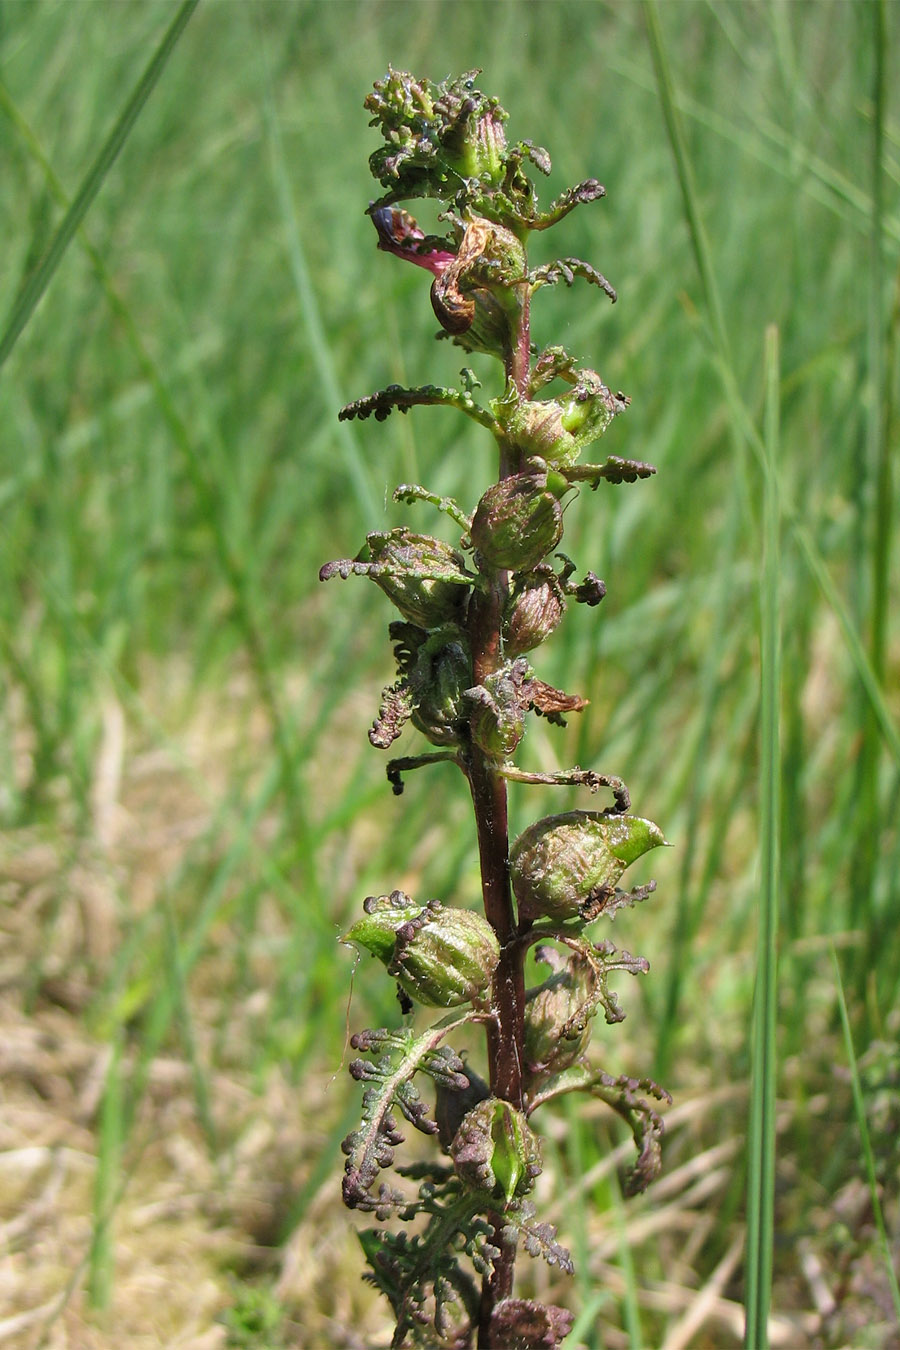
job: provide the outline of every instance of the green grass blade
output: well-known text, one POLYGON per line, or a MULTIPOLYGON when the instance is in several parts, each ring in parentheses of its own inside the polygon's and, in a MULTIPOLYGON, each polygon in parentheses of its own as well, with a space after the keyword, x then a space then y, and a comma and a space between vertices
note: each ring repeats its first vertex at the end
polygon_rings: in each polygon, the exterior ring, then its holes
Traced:
POLYGON ((660 25, 656 0, 644 0, 643 8, 662 110, 673 154, 692 246, 713 331, 714 345, 724 359, 728 357, 729 343, 722 304, 713 269, 711 251, 700 211, 693 171, 676 105, 670 66, 660 25))
POLYGON ((884 1259, 894 1309, 900 1324, 900 1294, 890 1239, 887 1232, 880 1199, 873 1149, 867 1123, 864 1099, 838 957, 832 941, 830 948, 840 1015, 851 1078, 854 1106, 870 1194, 870 1199, 884 1259))
POLYGON ((887 703, 879 681, 845 601, 841 597, 818 548, 807 529, 794 518, 791 522, 792 537, 799 546, 808 568, 833 612, 840 626, 848 652, 852 659, 877 721, 884 741, 896 762, 900 766, 900 734, 887 703))
POLYGON ((144 106, 160 77, 199 0, 184 0, 80 186, 43 257, 26 282, 15 303, 0 341, 0 369, 9 356, 50 282, 79 226, 83 220, 141 113, 144 106))
MULTIPOLYGON (((871 151, 871 202, 867 293, 865 435, 856 442, 856 546, 851 560, 853 589, 860 625, 867 633, 869 658, 876 677, 883 683, 886 670, 888 595, 888 571, 891 557, 892 479, 887 431, 887 382, 884 301, 884 149, 886 22, 883 2, 868 6, 863 19, 867 28, 870 22, 873 61, 871 151)), ((880 745, 878 719, 862 688, 854 692, 862 701, 860 712, 862 738, 856 766, 857 798, 854 811, 855 841, 853 860, 854 887, 847 907, 847 927, 856 928, 866 924, 870 911, 870 898, 877 892, 881 863, 879 841, 882 813, 879 790, 880 745)), ((856 976, 861 993, 867 983, 871 943, 860 952, 856 976)))
MULTIPOLYGON (((717 365, 736 428, 753 451, 765 473, 766 451, 741 396, 732 360, 719 289, 715 278, 708 238, 703 223, 690 160, 676 104, 670 66, 661 29, 655 0, 644 0, 644 11, 660 101, 674 159, 691 241, 711 326, 717 365)), ((781 493, 782 510, 809 569, 838 620, 848 649, 884 739, 899 764, 900 760, 900 736, 881 689, 881 683, 847 607, 832 580, 818 546, 781 493)))
MULTIPOLYGON (((770 172, 795 180, 800 169, 806 172, 800 183, 800 189, 837 216, 855 231, 866 232, 871 217, 872 203, 868 193, 831 165, 788 129, 756 113, 751 131, 741 128, 730 109, 728 115, 704 104, 683 91, 678 91, 674 97, 674 107, 695 123, 708 129, 743 155, 750 156, 770 172)), ((609 69, 644 89, 653 90, 653 80, 639 64, 617 52, 608 59, 609 69)), ((893 240, 900 240, 900 220, 895 216, 884 219, 885 234, 893 240)))
MULTIPOLYGON (((264 117, 277 201, 283 224, 291 273, 297 294, 299 308, 306 330, 309 354, 316 367, 325 401, 333 410, 333 417, 347 400, 341 395, 329 338, 307 261, 299 219, 294 204, 290 179, 283 148, 279 123, 271 91, 272 85, 264 40, 260 30, 264 117)), ((336 432, 343 450, 350 485, 356 496, 362 519, 371 522, 378 518, 380 509, 370 472, 349 422, 336 423, 336 432)))
POLYGON ((206 1073, 199 1056, 190 1009, 178 931, 170 897, 165 894, 162 902, 165 938, 166 972, 183 1047, 191 1069, 197 1115, 204 1134, 211 1159, 215 1160, 217 1155, 217 1133, 212 1114, 210 1093, 206 1073))
POLYGON ((729 632, 728 616, 733 596, 733 543, 742 506, 742 491, 736 477, 737 490, 731 494, 715 570, 718 581, 715 591, 712 630, 714 635, 699 683, 697 704, 704 710, 697 722, 686 770, 676 783, 676 797, 687 805, 683 830, 682 858, 658 1026, 654 1075, 665 1083, 679 1028, 679 1014, 683 990, 691 968, 691 947, 703 910, 704 886, 696 887, 692 882, 696 860, 699 853, 702 828, 710 797, 707 775, 716 733, 715 721, 724 685, 725 654, 729 632))
POLYGON ((639 1301, 639 1284, 634 1256, 628 1234, 624 1200, 617 1176, 612 1176, 610 1187, 612 1203, 615 1213, 619 1258, 624 1283, 623 1302, 623 1319, 628 1337, 629 1350, 640 1350, 647 1345, 647 1337, 642 1325, 639 1301))
POLYGON ((872 595, 871 658, 875 675, 883 682, 885 672, 890 569, 893 535, 892 463, 888 430, 890 393, 883 307, 884 249, 884 130, 886 95, 886 65, 888 49, 887 16, 884 0, 880 0, 871 10, 874 27, 874 109, 872 135, 872 202, 870 244, 870 276, 867 335, 870 392, 867 405, 867 438, 870 464, 875 469, 875 533, 872 552, 872 595))
POLYGON ((748 1167, 745 1346, 750 1350, 764 1350, 768 1343, 768 1317, 771 1298, 775 1149, 776 1033, 777 1003, 777 930, 779 902, 780 740, 780 509, 778 476, 775 470, 779 455, 779 357, 777 328, 770 328, 766 335, 766 473, 764 483, 763 538, 763 570, 760 597, 761 619, 761 669, 759 843, 761 886, 753 1023, 748 1167))
MULTIPOLYGON (((847 649, 878 723, 884 741, 896 762, 900 766, 900 733, 887 703, 878 677, 847 603, 841 595, 830 573, 820 550, 807 527, 801 522, 795 509, 785 498, 785 492, 780 488, 781 511, 793 540, 798 546, 807 568, 837 620, 847 649)), ((719 368, 732 414, 761 466, 765 469, 766 459, 765 446, 742 399, 731 367, 720 361, 719 368)))
POLYGON ((573 1346, 581 1346, 587 1342, 587 1337, 598 1323, 602 1309, 609 1304, 610 1296, 606 1291, 601 1290, 597 1292, 589 1299, 583 1303, 573 1324, 568 1338, 573 1346))
MULTIPOLYGON (((304 815, 296 789, 297 750, 295 729, 281 699, 276 673, 261 618, 262 610, 250 564, 239 553, 229 536, 225 520, 226 509, 220 486, 210 481, 202 451, 177 406, 157 363, 150 355, 135 318, 112 281, 104 260, 83 231, 79 231, 80 241, 102 287, 111 311, 120 323, 141 372, 151 388, 159 410, 184 460, 214 540, 219 566, 233 594, 235 611, 256 676, 262 700, 269 712, 282 762, 284 788, 300 821, 304 815)), ((65 192, 36 136, 5 89, 0 84, 0 109, 18 130, 34 160, 41 166, 48 186, 57 201, 66 204, 65 192)))

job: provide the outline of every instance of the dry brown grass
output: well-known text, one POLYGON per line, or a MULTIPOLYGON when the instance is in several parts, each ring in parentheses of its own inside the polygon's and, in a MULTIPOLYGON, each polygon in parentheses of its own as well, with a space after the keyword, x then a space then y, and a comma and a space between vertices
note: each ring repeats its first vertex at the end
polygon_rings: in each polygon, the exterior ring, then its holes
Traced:
MULTIPOLYGON (((259 1069, 254 1045, 266 1016, 275 964, 254 953, 254 987, 227 1010, 227 1034, 222 1039, 222 990, 231 986, 234 957, 226 925, 214 932, 189 984, 192 1030, 202 1064, 217 1063, 207 1081, 216 1148, 212 1149, 199 1119, 191 1063, 175 1039, 166 1038, 141 1079, 139 1015, 147 991, 137 990, 133 1022, 125 1021, 120 1079, 136 1093, 134 1121, 119 1158, 109 1230, 112 1252, 109 1304, 98 1308, 89 1296, 102 1100, 110 1062, 109 1009, 101 995, 133 925, 150 910, 209 827, 216 793, 223 790, 240 741, 242 754, 263 750, 265 724, 243 705, 239 685, 219 707, 207 700, 184 729, 179 756, 142 744, 114 701, 103 708, 104 733, 92 783, 90 828, 79 827, 64 783, 49 826, 9 832, 0 845, 0 1083, 0 1345, 30 1350, 105 1350, 167 1346, 207 1350, 226 1345, 226 1330, 218 1318, 239 1299, 239 1281, 265 1280, 285 1306, 284 1343, 294 1346, 340 1345, 383 1330, 386 1320, 374 1297, 347 1274, 361 1265, 355 1241, 336 1203, 334 1172, 308 1202, 301 1226, 281 1245, 287 1213, 331 1140, 346 1095, 329 1089, 328 1064, 291 1083, 288 1064, 259 1069)), ((283 919, 263 904, 259 922, 273 940, 283 936, 283 919)), ((177 674, 161 683, 177 696, 177 674)))
MULTIPOLYGON (((338 1196, 340 1119, 351 1092, 326 1054, 296 1082, 288 1059, 260 1067, 257 1043, 268 1016, 280 945, 288 938, 284 912, 262 901, 249 979, 225 1007, 235 958, 229 924, 215 926, 190 977, 189 998, 197 1060, 206 1067, 213 1144, 203 1126, 190 1057, 176 1036, 166 1036, 141 1076, 141 1015, 147 993, 139 981, 132 1013, 110 1012, 110 975, 136 921, 152 911, 190 855, 217 848, 207 837, 217 795, 224 792, 238 756, 263 756, 267 732, 239 681, 220 706, 204 700, 182 730, 179 756, 144 744, 113 702, 105 706, 87 831, 61 785, 51 824, 9 833, 2 845, 0 931, 0 1237, 0 1346, 28 1350, 111 1350, 171 1347, 212 1350, 234 1344, 222 1320, 251 1287, 266 1287, 283 1312, 277 1332, 239 1343, 274 1349, 357 1350, 389 1344, 390 1324, 381 1300, 360 1281, 362 1258, 338 1196), (113 1175, 108 1303, 90 1297, 103 1101, 113 1026, 120 1026, 121 1080, 136 1093, 134 1118, 113 1175), (309 1201, 291 1232, 292 1205, 302 1192, 309 1201)), ((573 1215, 582 1211, 590 1285, 620 1299, 628 1288, 620 1256, 626 1242, 638 1274, 637 1303, 665 1350, 739 1346, 742 1324, 740 1289, 743 1230, 738 1214, 722 1228, 742 1168, 745 1086, 723 1080, 726 1045, 686 1065, 669 1118, 665 1173, 650 1192, 618 1215, 589 1199, 631 1149, 624 1143, 584 1176, 542 1177, 542 1206, 568 1237, 573 1215)), ((850 1109, 846 1084, 822 1074, 827 1055, 785 1066, 798 1094, 780 1107, 783 1239, 797 1246, 788 1276, 779 1276, 771 1332, 772 1346, 896 1345, 863 1186, 819 1195, 813 1179, 791 1172, 792 1134, 798 1128, 823 1134, 850 1109)), ((547 1270, 526 1262, 522 1273, 540 1296, 572 1301, 572 1286, 558 1287, 547 1270)), ((615 1053, 625 1062, 646 1060, 649 1047, 622 1038, 639 1034, 639 1021, 618 1030, 615 1053)), ((552 1116, 541 1125, 563 1156, 566 1126, 552 1116)), ((630 1345, 626 1332, 604 1322, 604 1341, 613 1350, 630 1345)), ((602 1110, 586 1106, 587 1129, 606 1129, 602 1110)), ((177 677, 160 682, 177 702, 177 677)), ((264 845, 270 824, 262 819, 257 830, 264 845)))

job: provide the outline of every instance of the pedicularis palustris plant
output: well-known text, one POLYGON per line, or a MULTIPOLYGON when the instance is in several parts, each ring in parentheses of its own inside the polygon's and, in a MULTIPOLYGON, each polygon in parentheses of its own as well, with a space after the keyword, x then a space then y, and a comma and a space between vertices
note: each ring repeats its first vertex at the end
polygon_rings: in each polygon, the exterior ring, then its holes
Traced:
POLYGON ((385 193, 368 208, 382 250, 432 273, 430 299, 444 339, 500 361, 504 378, 495 398, 478 402, 474 374, 463 368, 459 388, 390 386, 343 408, 341 419, 388 416, 416 405, 441 405, 467 416, 492 437, 500 473, 468 515, 465 507, 415 484, 397 487, 395 501, 432 506, 462 531, 458 548, 404 526, 370 533, 357 557, 327 563, 320 577, 368 576, 401 614, 389 627, 397 668, 368 738, 386 751, 410 722, 435 750, 389 761, 386 774, 399 795, 405 772, 443 760, 457 764, 471 792, 480 859, 483 913, 400 892, 370 897, 344 939, 380 959, 397 986, 404 1025, 357 1033, 351 1075, 366 1084, 360 1126, 345 1139, 344 1201, 387 1225, 361 1234, 373 1281, 389 1300, 396 1318, 395 1347, 552 1347, 560 1344, 573 1320, 566 1309, 512 1296, 517 1248, 568 1272, 571 1260, 529 1198, 542 1164, 533 1113, 561 1094, 580 1090, 603 1100, 629 1123, 639 1154, 625 1188, 641 1191, 658 1171, 662 1121, 642 1094, 660 1101, 668 1095, 649 1080, 610 1076, 590 1061, 587 1048, 597 1013, 612 1025, 624 1016, 608 983, 611 972, 645 973, 647 962, 588 934, 593 924, 650 895, 654 882, 628 891, 618 885, 630 863, 665 840, 657 825, 630 813, 629 793, 620 779, 590 769, 527 773, 512 762, 531 712, 559 725, 586 703, 539 680, 529 657, 558 627, 570 601, 596 607, 605 595, 604 583, 559 552, 566 508, 582 487, 631 483, 655 472, 648 464, 612 456, 591 465, 578 460, 629 402, 558 345, 535 351, 528 324, 532 295, 543 287, 583 279, 615 300, 614 288, 589 263, 568 257, 530 269, 525 248, 530 234, 557 225, 577 206, 598 201, 605 189, 588 178, 541 211, 526 167, 548 173, 549 155, 530 141, 506 143, 504 109, 474 87, 475 71, 438 85, 391 70, 365 101, 385 141, 369 162, 385 193), (611 790, 612 805, 542 817, 509 844, 506 788, 510 782, 611 790), (433 1162, 393 1167, 401 1117, 441 1147, 433 1162), (427 235, 398 203, 420 196, 443 202, 444 235, 427 235), (460 1041, 478 1031, 486 1038, 487 1082, 468 1063, 460 1041), (531 948, 548 974, 536 988, 525 988, 525 958, 531 948), (439 1011, 425 1030, 411 1016, 416 1004, 439 1011), (433 1084, 433 1108, 419 1094, 423 1078, 433 1084))

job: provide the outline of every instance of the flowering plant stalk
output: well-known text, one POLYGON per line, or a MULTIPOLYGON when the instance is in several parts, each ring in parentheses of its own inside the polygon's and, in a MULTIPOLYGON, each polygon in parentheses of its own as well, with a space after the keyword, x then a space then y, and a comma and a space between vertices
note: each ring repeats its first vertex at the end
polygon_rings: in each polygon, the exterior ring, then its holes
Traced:
POLYGON ((549 155, 531 141, 506 142, 504 109, 474 86, 478 70, 439 84, 391 70, 365 100, 384 141, 369 163, 384 192, 368 209, 380 249, 431 273, 431 302, 444 339, 500 361, 505 379, 495 398, 480 404, 474 374, 464 368, 459 388, 390 386, 343 408, 340 418, 377 418, 421 404, 455 408, 492 435, 500 471, 472 512, 417 485, 403 484, 393 494, 398 503, 431 505, 462 531, 458 548, 404 526, 370 534, 358 555, 325 564, 320 578, 368 576, 400 611, 389 629, 397 667, 368 738, 386 751, 409 723, 435 748, 388 762, 387 777, 399 795, 407 772, 444 760, 459 766, 471 792, 480 859, 483 913, 410 897, 399 891, 366 899, 362 915, 341 939, 377 957, 397 983, 403 1025, 356 1033, 351 1075, 366 1084, 361 1123, 345 1140, 344 1203, 396 1224, 360 1234, 372 1281, 388 1298, 396 1321, 393 1347, 554 1347, 572 1326, 569 1311, 513 1295, 517 1249, 571 1272, 571 1259, 529 1199, 542 1159, 532 1115, 562 1093, 581 1091, 602 1099, 629 1123, 638 1155, 625 1184, 631 1193, 645 1188, 660 1167, 661 1117, 647 1099, 669 1100, 650 1079, 614 1078, 592 1063, 587 1050, 597 1013, 612 1025, 624 1016, 608 983, 611 972, 645 973, 647 961, 587 935, 588 926, 651 895, 655 882, 629 890, 618 885, 629 864, 666 840, 657 825, 631 813, 629 793, 620 778, 591 770, 527 773, 512 760, 532 712, 561 727, 586 701, 540 681, 527 656, 555 632, 570 601, 596 607, 607 589, 591 571, 577 581, 575 564, 561 552, 565 509, 583 485, 631 483, 655 473, 650 465, 616 456, 584 464, 579 457, 629 404, 559 346, 533 349, 529 321, 531 298, 541 287, 583 279, 616 301, 612 285, 588 263, 569 257, 529 269, 526 246, 530 232, 557 226, 574 208, 605 196, 596 179, 582 181, 541 212, 527 168, 549 173, 549 155), (511 783, 610 790, 613 801, 602 810, 575 810, 538 819, 509 846, 506 786, 511 783), (430 1163, 394 1167, 400 1117, 437 1141, 443 1155, 430 1163), (420 196, 443 202, 444 235, 427 235, 398 203, 420 196), (487 1082, 469 1065, 459 1039, 480 1030, 486 1039, 487 1082), (525 989, 525 957, 531 948, 549 973, 535 989, 525 989), (411 1015, 417 1003, 439 1013, 423 1031, 411 1015), (424 1078, 433 1080, 433 1107, 419 1096, 424 1078))

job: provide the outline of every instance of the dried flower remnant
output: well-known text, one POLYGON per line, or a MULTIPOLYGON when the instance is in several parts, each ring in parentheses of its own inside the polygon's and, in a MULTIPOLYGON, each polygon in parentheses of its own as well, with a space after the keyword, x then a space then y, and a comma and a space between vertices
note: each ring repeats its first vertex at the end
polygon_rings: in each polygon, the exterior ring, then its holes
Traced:
POLYGON ((561 727, 588 702, 538 679, 530 655, 554 634, 572 603, 597 607, 607 588, 592 571, 576 582, 576 565, 559 550, 567 509, 584 487, 633 483, 653 475, 652 465, 612 454, 597 464, 580 463, 582 452, 602 437, 630 402, 558 345, 535 353, 530 338, 531 299, 545 286, 585 281, 616 301, 614 287, 589 263, 567 256, 529 270, 527 239, 606 194, 597 179, 586 179, 541 210, 530 172, 549 173, 549 154, 528 140, 508 141, 503 107, 476 87, 478 70, 438 83, 391 69, 365 101, 383 140, 369 164, 384 192, 368 207, 380 251, 430 273, 430 301, 443 336, 465 351, 498 359, 502 368, 495 396, 479 403, 480 379, 464 367, 458 388, 391 385, 345 406, 339 417, 381 420, 420 405, 455 409, 491 435, 498 479, 468 508, 414 483, 396 489, 395 503, 434 508, 461 530, 457 547, 402 525, 369 534, 357 556, 324 564, 320 578, 368 576, 400 613, 388 628, 397 668, 368 735, 374 747, 387 750, 411 727, 433 748, 389 760, 386 772, 396 794, 411 770, 448 761, 460 770, 471 794, 481 870, 482 911, 432 900, 422 906, 400 890, 370 898, 343 939, 377 957, 398 987, 405 1024, 356 1033, 350 1074, 365 1085, 361 1124, 344 1140, 346 1204, 400 1224, 360 1234, 372 1281, 389 1301, 395 1317, 394 1347, 551 1347, 560 1346, 573 1321, 564 1308, 513 1296, 517 1249, 567 1273, 573 1266, 550 1224, 537 1222, 531 1193, 542 1162, 533 1113, 562 1094, 578 1090, 603 1101, 629 1125, 638 1153, 626 1189, 643 1190, 660 1168, 663 1120, 651 1102, 669 1099, 652 1080, 610 1076, 592 1060, 592 1034, 599 1020, 612 1027, 624 1017, 609 977, 646 974, 647 961, 587 936, 586 927, 654 894, 655 882, 624 890, 618 884, 627 868, 666 840, 657 825, 633 813, 622 779, 587 768, 541 773, 522 770, 513 762, 533 714, 561 727), (508 845, 507 794, 509 783, 612 790, 612 806, 543 817, 508 845), (441 1147, 444 1157, 395 1168, 402 1118, 441 1147), (443 234, 427 235, 403 204, 420 197, 438 200, 443 234), (549 974, 536 988, 525 990, 524 958, 532 945, 549 974), (487 1080, 467 1062, 473 1037, 484 1038, 487 1080), (424 1009, 444 1010, 425 1030, 418 1029, 424 1009), (433 1113, 419 1085, 432 1079, 433 1113))

